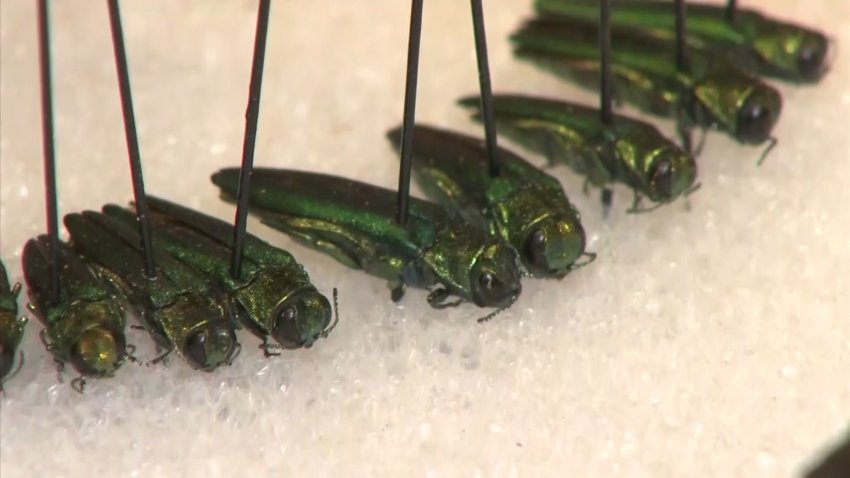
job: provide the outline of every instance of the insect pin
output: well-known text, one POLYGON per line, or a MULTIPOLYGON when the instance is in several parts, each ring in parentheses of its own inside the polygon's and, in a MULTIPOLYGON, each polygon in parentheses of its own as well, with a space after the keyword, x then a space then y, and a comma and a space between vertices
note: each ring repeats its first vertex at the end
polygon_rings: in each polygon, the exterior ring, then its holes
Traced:
MULTIPOLYGON (((687 42, 693 48, 708 50, 722 57, 731 63, 750 72, 788 81, 804 83, 816 82, 828 71, 830 42, 823 33, 800 25, 775 19, 751 9, 726 7, 719 5, 688 1, 687 6, 687 42)), ((675 38, 675 13, 670 1, 648 0, 629 0, 625 1, 614 1, 611 20, 615 27, 634 27, 659 38, 668 39, 675 38)), ((594 22, 598 11, 597 0, 536 0, 535 7, 539 13, 576 18, 594 22)))
MULTIPOLYGON (((585 235, 578 212, 568 200, 557 180, 503 147, 496 150, 500 174, 493 176, 488 171, 487 147, 483 140, 451 131, 423 125, 415 125, 412 150, 414 174, 426 195, 437 202, 457 210, 466 221, 501 237, 516 250, 526 271, 535 277, 562 278, 569 272, 593 259, 596 255, 585 252, 585 235), (583 255, 589 258, 583 262, 577 262, 583 255)), ((396 147, 401 139, 401 127, 388 132, 387 137, 396 147)))
POLYGON ((158 362, 174 350, 196 369, 211 371, 219 366, 231 363, 239 349, 231 322, 227 319, 225 301, 204 276, 172 256, 156 244, 151 251, 157 263, 154 276, 149 278, 146 273, 137 231, 123 222, 104 214, 92 211, 65 215, 64 223, 71 235, 71 244, 89 263, 97 266, 99 271, 134 310, 158 345, 166 349, 166 353, 153 362, 158 362))
MULTIPOLYGON (((612 30, 611 66, 615 99, 628 101, 647 113, 675 118, 686 151, 691 150, 686 134, 692 127, 715 128, 728 134, 740 143, 757 145, 769 141, 759 163, 777 141, 770 135, 781 111, 782 99, 777 90, 716 57, 700 51, 691 51, 684 69, 680 71, 674 60, 676 54, 674 42, 651 37, 632 29, 618 28, 612 30)), ((598 89, 600 63, 597 42, 597 26, 593 23, 563 18, 548 17, 529 20, 512 36, 516 55, 588 88, 598 89)))
POLYGON ((132 354, 133 348, 127 345, 125 336, 126 322, 124 310, 106 283, 64 242, 55 243, 58 248, 58 258, 61 264, 59 271, 59 296, 54 298, 51 287, 50 249, 53 245, 46 234, 27 241, 22 254, 23 271, 30 300, 29 308, 45 326, 41 333, 41 341, 60 367, 69 362, 80 375, 72 384, 81 392, 86 378, 98 378, 111 377, 132 354))
MULTIPOLYGON (((260 216, 264 223, 290 235, 311 247, 329 254, 341 263, 388 280, 394 301, 402 299, 406 285, 425 288, 440 284, 428 297, 428 303, 437 309, 460 303, 446 301, 452 295, 482 307, 504 308, 513 303, 521 291, 519 271, 515 252, 501 240, 487 236, 486 232, 468 226, 458 217, 442 206, 410 197, 408 225, 402 226, 396 221, 395 192, 368 184, 325 174, 263 168, 254 171, 250 196, 251 211, 260 216)), ((213 175, 212 181, 221 188, 224 198, 232 200, 237 189, 238 169, 223 169, 213 175)))
MULTIPOLYGON (((565 102, 516 95, 496 94, 493 98, 497 126, 503 134, 531 150, 546 156, 551 164, 564 163, 578 174, 586 177, 586 183, 603 188, 604 193, 612 183, 619 182, 631 188, 636 196, 630 212, 643 212, 640 202, 644 196, 658 205, 665 204, 692 190, 697 171, 693 156, 685 153, 672 142, 668 140, 651 124, 619 115, 614 116, 612 125, 602 125, 599 120, 599 112, 595 109, 565 102)), ((474 119, 481 120, 477 99, 470 96, 459 101, 462 106, 472 109, 474 119)), ((607 194, 603 194, 603 201, 608 202, 607 194)))
MULTIPOLYGON (((2 390, 2 384, 12 371, 14 367, 17 350, 22 338, 27 319, 18 315, 17 298, 21 289, 20 284, 10 285, 4 264, 0 263, 0 390, 2 390)), ((22 355, 18 362, 18 367, 22 366, 23 359, 22 355)))
MULTIPOLYGON (((331 328, 331 306, 327 298, 316 290, 303 268, 288 252, 271 245, 250 234, 246 234, 241 277, 237 280, 232 278, 229 267, 231 255, 230 242, 233 236, 233 226, 218 219, 168 201, 149 196, 148 200, 158 245, 189 266, 211 278, 228 296, 229 315, 237 324, 241 324, 264 341, 262 348, 269 355, 266 339, 270 336, 286 349, 309 347, 318 339, 327 336, 331 328)), ((129 225, 135 223, 135 215, 127 209, 110 205, 103 208, 104 213, 129 225)))

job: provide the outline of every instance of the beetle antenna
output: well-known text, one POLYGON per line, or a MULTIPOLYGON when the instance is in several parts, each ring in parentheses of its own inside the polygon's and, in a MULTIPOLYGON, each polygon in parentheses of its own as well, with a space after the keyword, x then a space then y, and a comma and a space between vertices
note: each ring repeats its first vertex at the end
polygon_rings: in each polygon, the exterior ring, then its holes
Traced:
POLYGON ((252 174, 261 92, 270 7, 270 0, 260 0, 259 5, 253 59, 246 116, 246 124, 243 148, 242 162, 237 193, 237 207, 235 219, 230 272, 232 278, 237 279, 241 276, 241 263, 244 247, 244 241, 247 225, 248 204, 250 195, 250 180, 252 174))
POLYGON ((332 292, 333 296, 334 320, 331 325, 318 335, 322 338, 327 338, 328 334, 336 327, 339 321, 338 300, 338 292, 337 288, 333 288, 332 292))
POLYGON ((484 323, 490 320, 504 311, 508 309, 515 303, 516 299, 514 299, 511 303, 504 307, 498 309, 490 313, 483 317, 478 318, 477 321, 479 323, 484 323))
POLYGON ((136 208, 136 213, 140 231, 142 252, 144 259, 145 272, 148 278, 153 278, 156 274, 152 245, 151 233, 141 161, 136 128, 127 60, 118 0, 108 0, 110 22, 122 108, 133 190, 136 208))
POLYGON ((480 87, 481 108, 484 126, 490 177, 499 177, 499 168, 497 156, 497 138, 492 101, 492 90, 485 30, 482 2, 481 0, 471 0, 472 18, 475 41, 476 53, 480 87))
POLYGON ((776 137, 769 137, 768 143, 756 164, 759 166, 763 163, 770 151, 777 145, 778 141, 776 137))
POLYGON ((413 140, 413 128, 415 120, 416 93, 417 88, 423 4, 423 0, 412 0, 409 33, 403 119, 402 134, 400 152, 400 164, 397 205, 397 221, 403 226, 407 224, 409 204, 409 194, 412 159, 411 151, 413 140))
POLYGON ((51 280, 50 291, 50 304, 57 304, 60 293, 59 268, 59 238, 57 189, 56 184, 52 84, 48 0, 39 0, 38 6, 39 59, 42 113, 42 134, 44 169, 45 203, 49 244, 49 263, 51 280))

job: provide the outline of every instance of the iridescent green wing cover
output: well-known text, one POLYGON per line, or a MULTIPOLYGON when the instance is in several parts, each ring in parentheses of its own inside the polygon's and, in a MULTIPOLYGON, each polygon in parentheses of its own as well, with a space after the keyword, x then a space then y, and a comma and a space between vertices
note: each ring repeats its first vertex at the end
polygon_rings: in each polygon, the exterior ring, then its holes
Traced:
MULTIPOLYGON (((260 215, 264 223, 277 228, 286 228, 288 233, 314 244, 313 237, 336 250, 335 258, 352 267, 361 269, 388 280, 394 280, 407 273, 412 284, 431 285, 434 279, 426 276, 418 277, 415 270, 403 271, 404 266, 412 266, 420 251, 433 243, 437 225, 449 219, 447 214, 430 204, 414 200, 411 205, 411 218, 408 228, 401 227, 393 220, 395 213, 392 192, 371 185, 328 175, 295 171, 263 169, 257 168, 252 175, 251 210, 260 215), (297 233, 301 229, 311 237, 303 237, 297 233)), ((212 181, 231 197, 235 197, 238 174, 238 169, 225 169, 215 174, 212 181)))
MULTIPOLYGON (((470 228, 443 207, 411 197, 409 222, 405 228, 396 222, 395 193, 375 186, 335 176, 297 171, 258 168, 253 173, 250 199, 251 211, 259 215, 265 223, 297 238, 308 245, 331 255, 342 263, 389 281, 397 297, 402 283, 425 288, 440 282, 449 293, 483 306, 499 306, 513 299, 519 291, 519 276, 513 252, 504 243, 488 238, 485 232, 470 228), (476 280, 486 272, 494 281, 482 288, 476 280)), ((234 168, 220 171, 212 176, 213 182, 222 189, 224 196, 232 199, 236 194, 239 171, 234 168)))
MULTIPOLYGON (((767 141, 781 110, 781 97, 776 90, 763 82, 740 71, 731 65, 705 52, 694 51, 690 52, 687 71, 683 73, 678 71, 674 62, 675 46, 671 41, 650 37, 632 29, 618 28, 612 31, 612 68, 615 96, 631 103, 645 111, 657 115, 674 117, 686 126, 714 127, 729 134, 741 143, 758 144, 767 141)), ((532 61, 544 68, 588 88, 598 90, 599 72, 599 59, 597 41, 597 27, 595 23, 559 17, 545 17, 529 21, 512 36, 517 56, 532 61)))
POLYGON ((59 263, 59 298, 53 301, 51 288, 50 239, 45 234, 26 242, 22 256, 22 264, 32 310, 45 326, 44 336, 48 349, 60 363, 70 362, 83 376, 111 376, 127 357, 125 332, 126 320, 124 311, 110 287, 65 242, 57 243, 59 263))
MULTIPOLYGON (((497 126, 502 133, 526 147, 545 156, 552 162, 566 164, 593 184, 603 188, 613 182, 622 183, 655 202, 666 202, 674 199, 690 188, 696 178, 696 165, 693 158, 667 139, 651 124, 616 114, 612 125, 606 127, 600 123, 598 110, 567 102, 518 95, 498 94, 492 97, 497 126), (610 144, 612 154, 606 154, 606 141, 610 144)), ((474 96, 460 100, 460 104, 473 110, 475 119, 480 120, 480 103, 474 96)))
POLYGON ((26 319, 18 317, 17 298, 20 289, 19 285, 11 288, 4 265, 0 262, 0 382, 13 370, 17 348, 22 338, 26 319))
MULTIPOLYGON (((829 42, 824 33, 798 25, 773 19, 751 9, 738 7, 733 22, 727 20, 724 5, 687 2, 687 28, 689 45, 693 48, 708 49, 740 67, 752 72, 796 82, 817 82, 828 69, 827 61, 829 42)), ((670 1, 648 0, 614 0, 612 4, 611 22, 614 27, 634 27, 642 29, 660 38, 675 39, 675 10, 670 1)), ((599 13, 598 0, 536 0, 535 5, 538 12, 578 18, 588 21, 597 21, 599 13)))
POLYGON ((154 279, 146 278, 137 230, 111 217, 91 210, 78 214, 70 214, 65 217, 65 224, 72 237, 72 245, 89 261, 98 265, 103 272, 137 312, 155 339, 165 348, 174 349, 195 368, 209 371, 230 361, 237 348, 232 326, 225 314, 226 298, 215 289, 205 277, 172 256, 154 242, 154 255, 157 267, 154 279))
MULTIPOLYGON (((478 223, 500 235, 503 239, 514 247, 527 271, 541 277, 564 277, 584 251, 584 232, 577 212, 567 199, 558 181, 507 149, 498 148, 500 175, 492 178, 489 173, 487 150, 482 140, 450 131, 417 124, 413 132, 413 167, 416 178, 429 197, 460 211, 469 222, 478 223)), ((397 147, 401 140, 401 127, 388 132, 388 139, 397 147)))
MULTIPOLYGON (((331 308, 328 300, 316 291, 305 271, 288 252, 274 247, 250 234, 246 235, 241 278, 235 281, 230 274, 231 248, 226 244, 233 236, 233 227, 215 218, 161 199, 147 197, 157 235, 158 245, 182 261, 208 276, 231 297, 228 314, 263 339, 270 334, 284 347, 293 348, 311 345, 324 331, 330 322, 331 308)), ((135 214, 114 204, 103 208, 104 213, 132 226, 135 222, 135 214)))
MULTIPOLYGON (((233 240, 234 229, 231 224, 216 218, 160 198, 148 196, 148 207, 157 214, 158 219, 193 231, 204 236, 208 237, 229 248, 233 240)), ((274 265, 297 268, 302 268, 289 252, 271 245, 252 234, 246 234, 244 256, 252 261, 266 265, 274 265)), ((307 277, 306 273, 302 270, 302 274, 307 277)))

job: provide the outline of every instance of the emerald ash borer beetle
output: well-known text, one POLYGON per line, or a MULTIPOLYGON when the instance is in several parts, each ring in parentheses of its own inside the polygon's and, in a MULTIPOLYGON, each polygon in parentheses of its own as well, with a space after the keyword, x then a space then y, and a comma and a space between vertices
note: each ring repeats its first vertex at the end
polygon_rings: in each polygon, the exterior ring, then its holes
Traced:
MULTIPOLYGON (((395 192, 368 184, 330 175, 298 171, 259 168, 253 172, 250 200, 251 211, 259 216, 265 224, 288 234, 309 246, 329 254, 341 263, 388 280, 394 300, 401 300, 405 285, 426 288, 439 284, 427 299, 434 308, 457 304, 445 301, 451 294, 482 307, 504 308, 512 304, 521 292, 520 277, 516 255, 512 248, 499 239, 466 224, 459 216, 439 205, 411 197, 409 221, 406 227, 396 223, 395 192)), ((232 200, 236 194, 239 170, 233 167, 213 174, 212 181, 220 187, 225 198, 232 200)))
MULTIPOLYGON (((253 235, 246 234, 241 278, 233 279, 230 273, 231 242, 233 237, 233 226, 223 221, 168 201, 149 196, 147 200, 158 246, 166 250, 180 260, 208 277, 227 294, 229 315, 234 322, 244 326, 264 341, 263 349, 268 353, 265 341, 269 335, 283 347, 289 349, 312 346, 315 341, 328 333, 331 320, 331 306, 327 298, 316 290, 303 267, 286 251, 272 246, 253 235)), ((129 225, 135 224, 135 215, 129 210, 113 205, 103 207, 104 213, 129 225)))
MULTIPOLYGON (((516 95, 499 94, 492 96, 497 127, 503 134, 531 150, 545 155, 552 164, 563 163, 586 178, 586 184, 607 188, 616 181, 632 188, 635 197, 631 212, 646 211, 640 208, 641 197, 645 197, 659 205, 669 202, 691 190, 696 177, 697 169, 694 158, 667 139, 651 124, 619 115, 614 116, 611 126, 601 124, 598 110, 571 103, 516 95)), ((480 120, 480 103, 476 97, 460 99, 460 104, 473 110, 474 119, 480 120)))
MULTIPOLYGON (((736 7, 732 19, 726 6, 689 1, 687 5, 687 42, 693 48, 709 50, 733 64, 754 73, 794 82, 817 82, 827 70, 830 42, 824 33, 792 23, 778 20, 751 9, 736 7)), ((611 22, 614 27, 635 27, 658 37, 671 40, 675 38, 676 16, 671 2, 655 0, 614 0, 612 4, 611 22)), ((537 12, 580 18, 586 21, 597 21, 599 9, 597 0, 536 0, 537 12)))
POLYGON ((52 297, 51 282, 50 252, 51 242, 46 234, 27 241, 22 254, 23 269, 30 299, 29 309, 41 320, 45 327, 41 333, 42 342, 59 365, 70 363, 81 376, 80 380, 90 377, 99 378, 112 376, 129 357, 133 347, 127 345, 125 334, 127 324, 124 310, 111 288, 66 242, 57 242, 59 265, 59 298, 52 297))
MULTIPOLYGON (((782 99, 778 91, 760 80, 739 70, 724 60, 704 52, 691 51, 684 72, 676 68, 674 42, 643 35, 633 29, 617 28, 612 30, 611 66, 614 98, 631 103, 647 113, 675 118, 686 150, 691 150, 684 133, 692 127, 715 128, 730 135, 742 144, 761 144, 770 140, 766 153, 775 142, 771 132, 781 112, 782 99)), ((512 37, 516 55, 588 88, 598 91, 600 74, 597 27, 595 23, 569 19, 548 17, 530 20, 512 37)))
POLYGON ((206 277, 171 255, 158 245, 153 250, 157 265, 155 277, 149 279, 145 274, 142 254, 137 230, 121 221, 107 215, 92 211, 66 215, 63 222, 70 233, 72 246, 90 263, 97 265, 99 271, 125 299, 138 316, 158 345, 168 351, 163 357, 174 350, 196 369, 211 371, 221 365, 229 364, 239 350, 231 321, 226 317, 226 298, 215 289, 206 277))
MULTIPOLYGON (((413 132, 413 169, 415 177, 428 197, 457 211, 469 223, 500 236, 517 251, 525 270, 534 276, 560 278, 586 262, 577 262, 584 254, 593 259, 594 255, 585 252, 586 240, 578 211, 569 201, 558 181, 507 149, 498 148, 499 174, 494 177, 488 172, 486 146, 483 140, 446 130, 423 125, 416 125, 413 132)), ((388 131, 387 137, 395 147, 401 144, 401 127, 388 131)))
POLYGON ((21 289, 20 284, 10 285, 5 266, 0 262, 0 389, 2 389, 2 382, 13 371, 18 346, 23 336, 26 319, 18 316, 17 298, 21 289))

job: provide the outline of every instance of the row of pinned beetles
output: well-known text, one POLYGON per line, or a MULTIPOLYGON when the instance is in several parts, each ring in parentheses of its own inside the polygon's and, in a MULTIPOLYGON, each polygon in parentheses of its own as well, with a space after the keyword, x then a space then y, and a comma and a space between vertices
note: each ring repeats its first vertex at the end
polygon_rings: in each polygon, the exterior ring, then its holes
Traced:
MULTIPOLYGON (((813 84, 827 71, 829 43, 824 34, 738 7, 733 0, 724 6, 655 0, 608 1, 586 0, 536 0, 537 17, 525 22, 512 37, 516 55, 579 84, 600 91, 600 109, 556 99, 491 93, 481 1, 471 0, 482 94, 458 101, 485 127, 485 140, 414 122, 422 0, 412 2, 404 124, 386 135, 402 156, 397 192, 335 176, 283 169, 252 169, 270 0, 260 0, 242 167, 220 170, 211 177, 225 198, 238 203, 235 225, 144 193, 118 2, 108 1, 135 195, 134 208, 112 205, 63 217, 71 241, 59 241, 54 168, 48 13, 48 0, 39 1, 48 233, 27 242, 22 257, 30 311, 43 322, 42 342, 59 364, 70 363, 79 375, 72 383, 81 391, 86 377, 109 377, 133 355, 134 348, 125 341, 126 311, 130 309, 164 352, 153 363, 174 352, 195 369, 209 371, 232 362, 240 349, 233 329, 244 327, 261 339, 262 352, 309 347, 335 327, 336 289, 331 301, 314 287, 304 269, 290 254, 244 231, 248 208, 269 226, 356 269, 387 280, 393 301, 402 300, 406 286, 431 289, 427 302, 437 309, 468 302, 494 310, 478 320, 484 322, 519 298, 522 277, 560 278, 596 259, 586 248, 580 217, 557 180, 514 153, 497 145, 496 129, 553 164, 563 163, 602 191, 603 207, 611 206, 610 185, 621 182, 635 192, 631 212, 646 212, 695 190, 697 148, 692 146, 691 129, 718 129, 744 144, 768 144, 761 158, 777 142, 770 133, 781 111, 781 95, 759 76, 813 84), (666 138, 650 123, 612 113, 611 99, 628 101, 647 113, 676 119, 680 145, 666 138), (408 197, 411 170, 430 201, 408 197)), ((17 311, 18 285, 12 287, 3 268, 0 275, 0 378, 11 374, 26 321, 17 311)))

